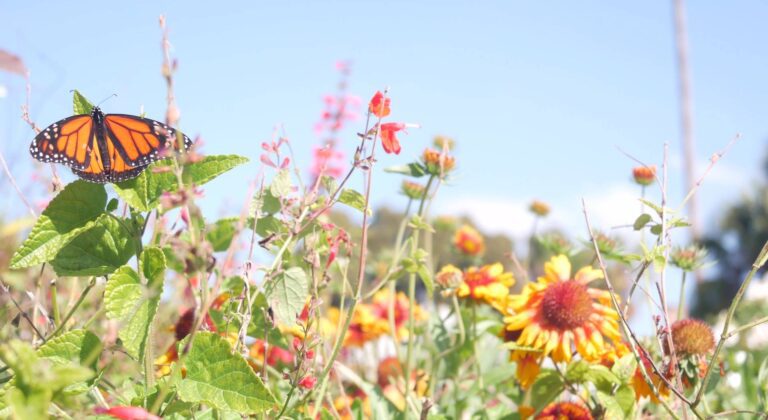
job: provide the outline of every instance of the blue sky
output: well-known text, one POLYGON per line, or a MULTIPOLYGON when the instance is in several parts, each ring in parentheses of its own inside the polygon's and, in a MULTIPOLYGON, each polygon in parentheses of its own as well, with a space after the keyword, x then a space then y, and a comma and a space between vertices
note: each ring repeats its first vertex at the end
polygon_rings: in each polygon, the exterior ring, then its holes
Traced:
MULTIPOLYGON (((71 89, 79 89, 95 102, 116 93, 103 107, 106 112, 138 113, 142 105, 150 118, 163 119, 165 86, 159 73, 161 56, 157 16, 166 13, 179 70, 175 79, 184 132, 204 137, 206 154, 237 153, 250 157, 253 162, 209 186, 206 205, 212 211, 235 215, 259 166, 260 142, 269 138, 275 124, 284 124, 303 167, 309 166, 310 146, 319 142, 312 129, 322 108, 322 95, 333 91, 338 78, 333 64, 340 59, 353 61, 350 91, 367 100, 375 90, 391 86, 394 119, 422 124, 403 139, 403 155, 381 157, 381 167, 401 163, 417 155, 436 133, 456 138, 459 167, 453 184, 443 189, 436 205, 438 211, 473 214, 484 228, 512 233, 528 232, 530 220, 525 208, 534 197, 551 203, 554 209, 549 223, 583 233, 579 199, 585 196, 603 226, 633 220, 637 191, 628 180, 632 163, 616 147, 650 163, 660 163, 664 141, 670 144, 673 201, 682 198, 677 86, 670 2, 566 2, 346 1, 226 2, 133 2, 117 6, 103 2, 1 2, 0 48, 22 55, 32 74, 32 117, 42 126, 71 114, 71 89)), ((688 2, 688 12, 698 170, 702 172, 709 156, 739 132, 743 137, 716 168, 701 191, 705 229, 714 226, 723 204, 747 192, 758 175, 768 133, 768 83, 767 4, 756 1, 736 2, 688 2)), ((18 77, 0 73, 0 82, 8 92, 0 101, 0 146, 22 181, 34 167, 26 151, 33 134, 18 117, 24 86, 18 77)), ((377 173, 374 200, 380 204, 401 205, 398 176, 377 173)), ((351 150, 354 140, 354 123, 342 143, 351 150)), ((2 212, 21 204, 8 194, 2 212)))

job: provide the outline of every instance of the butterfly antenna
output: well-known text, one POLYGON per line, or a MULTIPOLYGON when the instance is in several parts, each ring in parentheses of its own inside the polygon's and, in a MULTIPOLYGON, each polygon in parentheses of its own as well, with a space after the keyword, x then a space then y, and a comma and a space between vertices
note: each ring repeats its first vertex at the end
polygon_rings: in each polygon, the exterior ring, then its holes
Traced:
POLYGON ((105 102, 110 99, 118 96, 116 93, 113 93, 113 94, 109 96, 101 101, 96 105, 98 107, 105 102))

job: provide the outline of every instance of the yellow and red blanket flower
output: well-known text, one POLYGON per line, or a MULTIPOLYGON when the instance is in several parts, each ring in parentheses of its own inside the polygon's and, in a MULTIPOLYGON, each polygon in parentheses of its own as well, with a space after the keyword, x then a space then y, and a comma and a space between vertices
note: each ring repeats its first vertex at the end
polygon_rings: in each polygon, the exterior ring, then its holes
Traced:
POLYGON ((462 282, 458 287, 456 293, 459 298, 469 298, 487 303, 497 309, 503 312, 507 304, 507 300, 510 295, 510 288, 515 282, 513 274, 509 272, 505 272, 502 263, 497 263, 486 265, 479 268, 475 267, 470 267, 464 272, 462 282))
POLYGON ((594 418, 588 408, 580 404, 572 402, 560 402, 556 403, 553 403, 545 407, 535 418, 535 420, 591 420, 594 418))
MULTIPOLYGON (((634 376, 631 378, 630 383, 635 391, 635 397, 638 401, 644 397, 649 397, 651 401, 656 404, 660 402, 646 381, 639 366, 635 370, 634 376)), ((650 357, 646 351, 642 348, 638 348, 639 356, 643 363, 645 370, 654 386, 662 397, 666 397, 669 396, 670 392, 661 377, 655 373, 652 367, 650 357)))
MULTIPOLYGON (((360 347, 370 341, 377 339, 388 331, 388 323, 384 322, 378 317, 374 315, 371 305, 365 304, 358 304, 353 315, 348 329, 345 336, 343 345, 346 347, 360 347)), ((339 309, 335 307, 330 307, 326 313, 326 318, 327 322, 321 322, 324 335, 333 335, 338 334, 337 327, 342 315, 339 309)))
POLYGON ((621 339, 618 327, 618 314, 610 305, 610 296, 607 291, 588 287, 589 282, 602 277, 602 271, 586 266, 577 271, 575 275, 571 277, 571 264, 567 256, 559 255, 552 258, 544 266, 545 274, 536 281, 526 284, 521 293, 508 296, 508 308, 510 315, 504 318, 506 329, 510 331, 522 330, 516 342, 519 346, 531 347, 542 350, 542 357, 551 356, 555 362, 570 362, 572 354, 572 344, 576 350, 583 358, 594 360, 606 349, 606 337, 616 343, 621 339))
POLYGON ((455 231, 453 240, 453 244, 460 253, 470 256, 477 256, 482 254, 485 250, 485 246, 483 237, 477 230, 470 226, 465 224, 455 231))

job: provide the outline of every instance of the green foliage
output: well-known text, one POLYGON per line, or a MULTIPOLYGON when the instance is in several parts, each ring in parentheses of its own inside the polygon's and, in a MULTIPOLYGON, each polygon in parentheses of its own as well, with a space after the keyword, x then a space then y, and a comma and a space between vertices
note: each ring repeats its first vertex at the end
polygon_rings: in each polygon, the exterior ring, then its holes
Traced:
POLYGON ((38 219, 28 237, 12 257, 11 262, 11 268, 18 269, 32 266, 55 259, 57 253, 80 234, 93 227, 105 208, 107 197, 104 186, 83 181, 76 181, 67 185, 49 204, 38 219))
POLYGON ((91 114, 94 105, 87 99, 77 90, 74 90, 73 95, 73 111, 75 115, 91 114))
MULTIPOLYGON (((169 166, 170 161, 164 160, 151 164, 137 177, 129 180, 114 184, 115 190, 119 196, 133 208, 142 211, 149 211, 159 206, 159 200, 164 192, 172 192, 178 190, 178 180, 173 171, 163 170, 169 166)), ((235 155, 220 155, 216 156, 206 156, 202 160, 186 165, 183 170, 183 181, 187 184, 202 185, 235 167, 248 162, 247 158, 235 155)))
POLYGON ((181 399, 190 402, 203 403, 217 409, 237 412, 243 414, 259 414, 276 407, 277 401, 269 389, 265 387, 261 380, 238 352, 234 354, 228 342, 216 334, 202 332, 195 335, 193 344, 186 360, 187 375, 180 383, 178 391, 181 399))
POLYGON ((542 369, 536 380, 531 387, 531 405, 537 412, 543 408, 556 398, 564 389, 564 384, 561 377, 555 370, 549 369, 542 369))
POLYGON ((129 231, 127 227, 129 220, 119 219, 109 214, 103 214, 96 219, 91 228, 78 235, 57 253, 51 264, 58 275, 63 276, 102 276, 112 273, 129 260, 135 254, 138 244, 133 232, 129 231))
POLYGON ((340 203, 344 204, 360 211, 363 212, 365 211, 366 203, 365 196, 358 192, 354 190, 350 189, 343 189, 340 194, 338 199, 340 203))
POLYGON ((274 277, 268 284, 266 290, 266 296, 270 306, 274 312, 277 321, 285 325, 293 325, 304 306, 309 293, 309 279, 305 271, 299 267, 291 267, 274 277))
POLYGON ((152 288, 159 284, 161 287, 166 269, 166 259, 162 250, 157 247, 146 247, 140 255, 140 267, 143 275, 147 282, 147 285, 152 288))
POLYGON ((121 321, 122 325, 118 334, 127 353, 137 359, 143 359, 147 339, 152 322, 157 311, 161 293, 162 283, 153 285, 153 289, 147 289, 141 282, 137 273, 130 266, 122 266, 108 280, 104 296, 104 301, 108 318, 121 321))
POLYGON ((395 166, 384 168, 385 172, 407 175, 409 176, 418 178, 427 174, 426 169, 422 163, 418 162, 413 162, 406 165, 395 166))

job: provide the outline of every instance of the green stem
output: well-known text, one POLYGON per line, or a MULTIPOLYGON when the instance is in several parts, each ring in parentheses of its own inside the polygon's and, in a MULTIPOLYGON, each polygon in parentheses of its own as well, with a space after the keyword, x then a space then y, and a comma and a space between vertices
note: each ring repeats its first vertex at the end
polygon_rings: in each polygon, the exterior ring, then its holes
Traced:
POLYGON ((60 309, 58 304, 57 281, 58 280, 54 279, 50 282, 52 313, 53 311, 54 323, 57 328, 60 324, 60 309))
POLYGON ((96 277, 91 277, 89 283, 86 287, 81 293, 78 299, 74 305, 65 316, 61 323, 57 325, 56 329, 43 341, 46 342, 50 339, 55 337, 62 332, 66 324, 85 299, 90 291, 94 286, 96 282, 96 277))
POLYGON ((729 337, 728 331, 730 323, 743 296, 757 271, 765 264, 768 259, 768 240, 764 245, 760 253, 732 301, 727 313, 723 326, 720 339, 714 352, 711 357, 706 371, 700 387, 693 402, 690 407, 694 408, 700 403, 704 392, 706 390, 711 377, 712 367, 717 363, 717 359, 726 341, 729 337))

